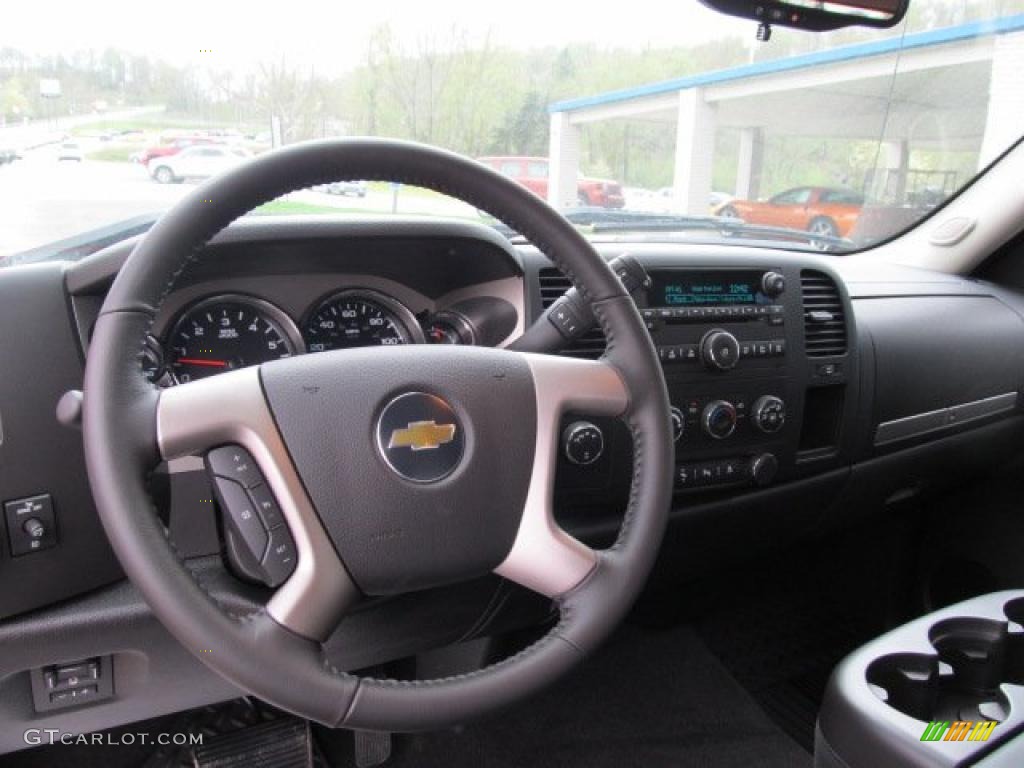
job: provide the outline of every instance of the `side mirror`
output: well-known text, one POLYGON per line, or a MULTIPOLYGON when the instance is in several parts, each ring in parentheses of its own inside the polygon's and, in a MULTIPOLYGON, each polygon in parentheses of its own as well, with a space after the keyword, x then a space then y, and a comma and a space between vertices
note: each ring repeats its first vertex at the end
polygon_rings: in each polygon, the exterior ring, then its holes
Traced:
POLYGON ((774 25, 784 26, 813 31, 827 31, 849 26, 864 26, 886 28, 894 26, 902 20, 909 4, 908 0, 795 0, 700 0, 703 4, 722 13, 752 20, 762 25, 758 33, 759 39, 768 39, 769 32, 762 35, 762 30, 774 25))

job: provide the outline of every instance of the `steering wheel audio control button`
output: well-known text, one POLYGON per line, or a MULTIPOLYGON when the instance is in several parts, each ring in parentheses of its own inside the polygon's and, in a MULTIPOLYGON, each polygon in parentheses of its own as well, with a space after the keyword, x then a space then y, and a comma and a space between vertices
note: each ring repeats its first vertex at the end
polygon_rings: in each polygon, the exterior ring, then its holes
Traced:
POLYGON ((262 569, 268 586, 275 587, 283 583, 292 573, 297 563, 297 554, 294 542, 287 527, 282 526, 270 531, 269 545, 261 562, 262 569))
POLYGON ((239 446, 233 445, 218 448, 210 451, 206 458, 208 467, 212 474, 218 477, 234 480, 247 488, 251 488, 263 482, 263 478, 255 461, 245 449, 239 446))
POLYGON ((284 524, 283 514, 267 484, 261 484, 249 489, 249 495, 253 502, 257 512, 267 530, 272 530, 284 524))
POLYGON ((256 561, 261 561, 267 548, 268 540, 268 533, 256 510, 256 506, 241 485, 233 481, 218 477, 215 481, 215 488, 217 497, 225 516, 225 521, 240 537, 246 548, 256 561))

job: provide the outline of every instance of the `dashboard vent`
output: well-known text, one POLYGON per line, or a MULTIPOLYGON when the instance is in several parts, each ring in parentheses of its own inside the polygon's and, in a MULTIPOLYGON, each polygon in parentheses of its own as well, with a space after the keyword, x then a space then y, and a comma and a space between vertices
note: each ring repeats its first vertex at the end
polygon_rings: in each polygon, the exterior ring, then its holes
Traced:
POLYGON ((801 272, 801 283, 804 323, 806 353, 808 357, 831 357, 845 354, 847 342, 845 317, 841 298, 836 284, 828 275, 817 271, 806 270, 801 272))
MULTIPOLYGON (((543 308, 547 309, 571 287, 571 282, 561 271, 553 267, 540 269, 539 278, 540 290, 543 308)), ((603 355, 606 345, 606 340, 600 329, 594 328, 560 353, 569 356, 596 359, 603 355)))

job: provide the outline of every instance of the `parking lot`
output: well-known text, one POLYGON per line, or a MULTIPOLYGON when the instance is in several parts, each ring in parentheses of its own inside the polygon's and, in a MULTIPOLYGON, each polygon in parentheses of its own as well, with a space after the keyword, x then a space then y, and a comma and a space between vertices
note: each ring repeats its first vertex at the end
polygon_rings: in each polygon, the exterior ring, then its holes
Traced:
MULTIPOLYGON (((89 154, 106 145, 97 138, 78 139, 85 160, 80 162, 59 160, 59 143, 24 151, 22 159, 0 167, 0 217, 5 223, 0 229, 0 254, 15 253, 136 216, 165 210, 195 187, 193 182, 163 185, 152 181, 143 165, 135 163, 88 160, 89 154)), ((326 209, 390 214, 396 201, 389 185, 371 185, 365 198, 347 197, 306 190, 286 196, 297 211, 322 212, 326 209)), ((478 215, 472 207, 446 197, 416 189, 400 188, 397 197, 397 213, 471 217, 478 215)))

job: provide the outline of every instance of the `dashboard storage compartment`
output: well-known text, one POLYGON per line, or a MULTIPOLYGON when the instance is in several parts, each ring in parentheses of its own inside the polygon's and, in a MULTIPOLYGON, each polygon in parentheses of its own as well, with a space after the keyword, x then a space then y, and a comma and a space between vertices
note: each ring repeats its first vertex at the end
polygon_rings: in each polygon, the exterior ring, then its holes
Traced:
POLYGON ((874 448, 887 449, 905 442, 936 436, 971 425, 1004 416, 1017 410, 1018 372, 1024 364, 1024 346, 1019 319, 1011 308, 989 296, 919 296, 883 298, 857 302, 857 321, 869 332, 874 353, 875 377, 875 399, 872 416, 874 448))
POLYGON ((974 598, 918 619, 892 631, 852 653, 833 672, 819 716, 816 734, 815 765, 820 767, 897 766, 951 766, 974 762, 986 755, 1015 747, 1008 745, 1024 723, 1024 592, 1001 592, 974 598))

